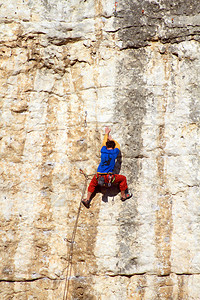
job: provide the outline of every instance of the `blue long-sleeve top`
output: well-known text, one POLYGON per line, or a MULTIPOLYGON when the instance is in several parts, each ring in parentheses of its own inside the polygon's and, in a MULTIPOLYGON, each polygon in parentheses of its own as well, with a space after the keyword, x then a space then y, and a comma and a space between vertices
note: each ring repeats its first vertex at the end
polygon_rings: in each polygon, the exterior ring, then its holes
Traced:
POLYGON ((104 138, 103 143, 101 150, 101 161, 97 169, 97 172, 100 173, 106 173, 113 172, 115 165, 115 161, 120 151, 120 146, 115 140, 115 149, 110 149, 108 150, 105 145, 107 141, 108 137, 107 133, 104 138))

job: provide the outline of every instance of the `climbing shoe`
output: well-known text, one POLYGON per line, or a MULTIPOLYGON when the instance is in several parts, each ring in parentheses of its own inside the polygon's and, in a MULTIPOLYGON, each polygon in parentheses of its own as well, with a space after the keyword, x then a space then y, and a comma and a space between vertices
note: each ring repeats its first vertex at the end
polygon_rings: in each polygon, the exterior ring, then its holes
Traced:
POLYGON ((84 199, 81 201, 84 206, 88 209, 89 209, 90 205, 90 201, 89 201, 85 199, 84 199))
POLYGON ((123 202, 132 197, 132 194, 131 193, 127 193, 126 192, 125 197, 121 197, 121 201, 123 201, 123 202))

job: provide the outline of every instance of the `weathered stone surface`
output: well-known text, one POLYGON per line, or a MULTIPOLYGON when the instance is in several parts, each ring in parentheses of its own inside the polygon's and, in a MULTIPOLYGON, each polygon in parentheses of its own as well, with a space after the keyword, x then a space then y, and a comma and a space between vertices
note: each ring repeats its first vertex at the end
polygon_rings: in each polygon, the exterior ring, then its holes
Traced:
POLYGON ((122 48, 134 48, 143 47, 151 44, 151 41, 156 41, 160 40, 164 43, 171 43, 180 42, 186 40, 199 40, 200 12, 200 5, 198 0, 186 2, 181 0, 173 2, 164 0, 152 1, 134 1, 124 0, 120 2, 120 8, 115 23, 117 28, 118 28, 120 40, 123 41, 122 48))
POLYGON ((0 220, 1 224, 0 265, 0 299, 63 299, 65 290, 69 299, 118 299, 200 299, 200 275, 199 187, 200 114, 199 94, 200 47, 199 43, 200 13, 199 1, 195 0, 173 2, 165 0, 132 1, 122 0, 118 2, 116 12, 114 1, 94 0, 79 1, 55 0, 8 0, 0 4, 0 164, 0 220), (117 190, 96 195, 89 211, 81 207, 74 243, 72 237, 82 194, 85 189, 85 177, 79 173, 79 167, 89 174, 94 174, 100 158, 100 149, 105 125, 112 126, 113 137, 121 144, 122 158, 118 165, 121 173, 127 176, 129 186, 135 196, 122 204, 117 190), (72 258, 69 253, 73 246, 72 258))

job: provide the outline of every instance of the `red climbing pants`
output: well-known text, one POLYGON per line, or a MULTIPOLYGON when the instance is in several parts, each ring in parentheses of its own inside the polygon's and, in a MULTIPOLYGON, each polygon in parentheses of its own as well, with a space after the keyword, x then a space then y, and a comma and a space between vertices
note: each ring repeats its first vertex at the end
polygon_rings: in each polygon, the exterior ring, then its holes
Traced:
MULTIPOLYGON (((116 174, 114 174, 115 179, 113 183, 114 184, 119 184, 120 191, 126 191, 124 190, 128 189, 126 177, 122 175, 116 174)), ((88 191, 92 193, 94 192, 96 187, 97 187, 98 183, 96 176, 96 174, 92 179, 89 185, 88 190, 88 191)), ((108 177, 109 175, 103 175, 106 183, 110 182, 108 177)), ((98 174, 97 175, 98 177, 98 174)))

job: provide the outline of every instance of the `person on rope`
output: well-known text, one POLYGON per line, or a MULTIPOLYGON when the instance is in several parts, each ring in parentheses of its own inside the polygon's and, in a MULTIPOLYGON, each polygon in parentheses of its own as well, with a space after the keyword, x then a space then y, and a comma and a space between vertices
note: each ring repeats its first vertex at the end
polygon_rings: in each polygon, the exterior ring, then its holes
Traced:
POLYGON ((110 130, 107 126, 105 129, 105 134, 101 150, 101 161, 97 169, 97 173, 92 179, 89 185, 88 189, 87 198, 82 200, 82 202, 86 208, 90 207, 91 198, 90 200, 92 194, 95 190, 95 189, 98 185, 106 187, 110 187, 113 183, 115 184, 119 184, 119 186, 121 193, 121 200, 124 201, 132 197, 131 193, 127 192, 128 190, 127 181, 125 176, 117 174, 113 174, 113 172, 115 165, 115 161, 120 151, 120 145, 115 140, 114 141, 110 135, 111 128, 110 130))

